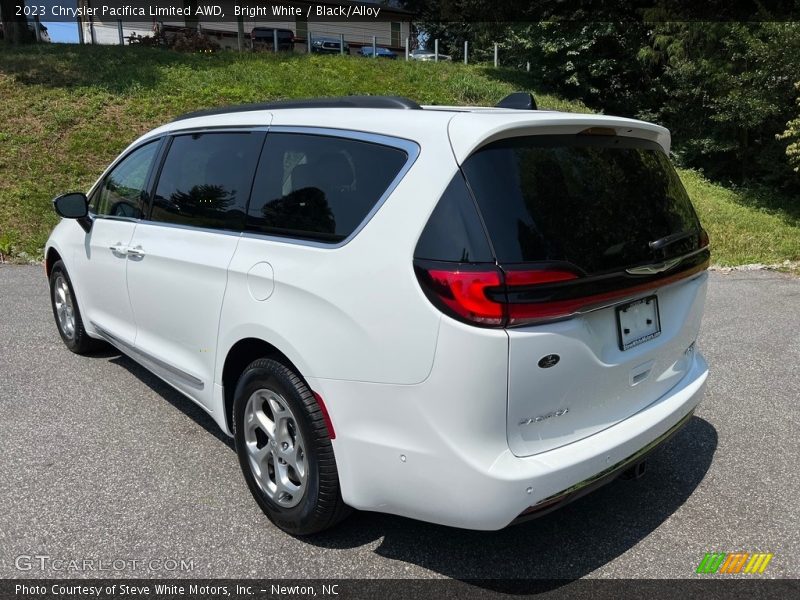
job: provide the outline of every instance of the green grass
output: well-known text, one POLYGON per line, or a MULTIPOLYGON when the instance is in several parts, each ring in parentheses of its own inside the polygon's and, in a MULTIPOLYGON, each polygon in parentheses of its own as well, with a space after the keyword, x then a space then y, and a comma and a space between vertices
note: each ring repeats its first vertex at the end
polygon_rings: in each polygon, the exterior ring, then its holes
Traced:
POLYGON ((766 190, 742 190, 728 189, 710 182, 697 172, 689 170, 681 170, 680 175, 711 240, 713 262, 720 266, 732 266, 757 263, 769 265, 800 260, 800 203, 766 190))
MULTIPOLYGON (((428 104, 493 104, 512 91, 530 89, 533 83, 524 72, 479 66, 372 60, 350 57, 226 53, 187 55, 151 48, 52 45, 0 50, 0 255, 38 259, 51 228, 58 222, 49 200, 63 191, 88 189, 104 168, 126 145, 143 133, 183 112, 220 105, 297 97, 357 94, 397 94, 428 104)), ((800 225, 796 214, 767 194, 728 190, 704 180, 697 173, 681 172, 714 243, 715 261, 723 265, 800 259, 800 225)), ((583 105, 531 90, 536 94, 540 107, 569 111, 588 111, 583 105)))

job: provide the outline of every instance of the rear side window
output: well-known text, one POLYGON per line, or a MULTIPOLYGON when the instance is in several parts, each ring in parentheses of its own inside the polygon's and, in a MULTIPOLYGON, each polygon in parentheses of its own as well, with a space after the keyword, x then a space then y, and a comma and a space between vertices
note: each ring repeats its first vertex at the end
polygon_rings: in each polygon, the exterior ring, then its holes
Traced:
POLYGON ((257 171, 247 217, 247 229, 262 233, 335 243, 343 240, 354 232, 385 193, 406 162, 407 155, 405 151, 392 147, 350 139, 318 135, 283 133, 269 133, 257 171))
POLYGON ((172 141, 159 178, 152 206, 151 219, 155 221, 209 228, 239 230, 243 228, 248 198, 265 134, 261 132, 228 132, 224 133, 196 133, 176 136, 172 141))
POLYGON ((513 138, 493 143, 481 149, 465 161, 463 170, 477 201, 498 260, 502 264, 547 261, 568 261, 589 274, 617 270, 625 266, 663 260, 699 248, 701 228, 688 196, 668 158, 659 146, 648 141, 614 136, 579 135, 575 136, 536 136, 513 138), (676 242, 664 243, 668 235, 676 242))
POLYGON ((469 193, 462 174, 458 172, 446 189, 428 221, 415 249, 415 258, 420 259, 456 262, 493 262, 494 259, 474 202, 469 193))

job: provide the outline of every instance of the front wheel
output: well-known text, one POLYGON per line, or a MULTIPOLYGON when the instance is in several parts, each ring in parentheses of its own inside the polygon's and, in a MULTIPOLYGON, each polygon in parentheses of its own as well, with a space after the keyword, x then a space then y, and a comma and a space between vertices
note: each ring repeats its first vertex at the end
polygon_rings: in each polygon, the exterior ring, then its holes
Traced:
POLYGON ((65 345, 73 352, 79 354, 85 354, 95 350, 102 345, 100 341, 89 337, 84 328, 82 317, 75 295, 73 287, 63 262, 59 260, 53 265, 50 275, 50 293, 53 312, 59 333, 65 345))
POLYGON ((334 455, 325 420, 312 392, 298 374, 280 362, 270 359, 259 359, 250 364, 239 379, 234 396, 233 419, 234 438, 239 462, 250 491, 266 515, 280 528, 293 535, 306 535, 316 533, 333 526, 347 516, 349 509, 342 500, 334 455))

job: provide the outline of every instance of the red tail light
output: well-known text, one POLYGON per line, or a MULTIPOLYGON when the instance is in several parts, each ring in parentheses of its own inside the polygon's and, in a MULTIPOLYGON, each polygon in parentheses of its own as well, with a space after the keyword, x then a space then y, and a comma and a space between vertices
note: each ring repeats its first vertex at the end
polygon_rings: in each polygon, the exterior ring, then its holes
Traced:
POLYGON ((659 274, 645 281, 620 274, 600 277, 583 277, 575 272, 561 268, 546 267, 506 270, 493 265, 477 265, 423 261, 415 261, 417 277, 430 300, 444 312, 462 321, 485 327, 504 327, 538 323, 568 318, 584 310, 595 308, 693 276, 707 268, 709 261, 707 252, 678 272, 665 275, 659 274))
POLYGON ((448 270, 432 269, 427 271, 430 290, 435 293, 441 303, 462 318, 474 323, 486 326, 502 326, 504 322, 504 316, 503 305, 489 299, 485 292, 490 288, 501 289, 502 283, 502 272, 495 267, 488 270, 448 270))

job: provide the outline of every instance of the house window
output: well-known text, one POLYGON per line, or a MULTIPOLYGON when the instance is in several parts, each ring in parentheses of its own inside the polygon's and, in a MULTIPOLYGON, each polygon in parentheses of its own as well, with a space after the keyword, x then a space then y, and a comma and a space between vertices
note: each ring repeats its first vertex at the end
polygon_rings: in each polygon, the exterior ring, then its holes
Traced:
POLYGON ((401 36, 401 22, 391 22, 391 46, 398 47, 402 45, 401 36))
POLYGON ((302 39, 307 39, 308 35, 308 23, 306 17, 299 14, 296 18, 296 28, 295 37, 302 39))

